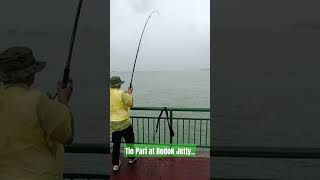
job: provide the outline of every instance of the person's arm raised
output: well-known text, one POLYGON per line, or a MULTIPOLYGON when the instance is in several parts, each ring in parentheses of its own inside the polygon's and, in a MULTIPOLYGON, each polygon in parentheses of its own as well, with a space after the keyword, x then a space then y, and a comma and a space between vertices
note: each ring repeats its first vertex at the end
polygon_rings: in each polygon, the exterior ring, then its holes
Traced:
POLYGON ((62 83, 60 82, 58 82, 58 86, 57 99, 59 102, 67 106, 68 107, 71 118, 71 133, 70 137, 66 139, 63 143, 64 144, 71 144, 73 142, 74 136, 74 120, 73 115, 69 108, 69 102, 71 98, 73 89, 73 85, 71 80, 70 82, 66 88, 62 88, 62 83))
POLYGON ((122 99, 125 105, 129 107, 130 108, 134 107, 133 106, 133 98, 132 96, 133 92, 133 88, 131 87, 132 88, 128 88, 128 91, 122 94, 122 99))
POLYGON ((63 144, 68 144, 72 143, 73 139, 74 131, 74 125, 72 114, 69 108, 68 103, 71 97, 72 92, 72 88, 68 87, 63 89, 59 83, 57 97, 56 99, 51 99, 47 96, 43 94, 40 98, 37 106, 40 123, 46 135, 50 137, 50 138, 63 144))

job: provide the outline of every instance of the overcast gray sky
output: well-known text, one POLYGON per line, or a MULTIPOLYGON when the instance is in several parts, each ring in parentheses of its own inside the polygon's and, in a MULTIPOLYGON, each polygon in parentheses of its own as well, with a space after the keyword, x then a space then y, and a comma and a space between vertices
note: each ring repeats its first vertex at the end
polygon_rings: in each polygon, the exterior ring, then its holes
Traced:
MULTIPOLYGON (((52 1, 48 0, 29 0, 25 1, 19 0, 1 0, 0 5, 0 32, 5 32, 9 30, 15 30, 19 32, 66 32, 70 33, 72 29, 74 18, 79 0, 56 0, 52 1)), ((79 23, 79 29, 87 31, 102 32, 106 32, 106 20, 107 10, 106 2, 102 0, 91 0, 89 1, 85 0, 82 7, 81 16, 79 23)))
POLYGON ((111 42, 110 43, 111 71, 131 71, 138 43, 143 26, 149 14, 155 10, 159 11, 160 15, 154 14, 148 24, 143 38, 137 63, 136 70, 194 70, 204 68, 209 68, 210 64, 210 0, 111 0, 110 35, 111 42))

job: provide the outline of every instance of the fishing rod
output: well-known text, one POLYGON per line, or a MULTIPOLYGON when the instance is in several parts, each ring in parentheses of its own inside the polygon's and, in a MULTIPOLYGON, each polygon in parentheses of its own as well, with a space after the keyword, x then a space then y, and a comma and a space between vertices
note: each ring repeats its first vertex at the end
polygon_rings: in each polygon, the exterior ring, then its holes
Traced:
MULTIPOLYGON (((71 81, 69 76, 70 72, 70 67, 71 63, 72 55, 74 44, 75 38, 77 31, 78 24, 81 10, 83 2, 83 0, 79 0, 79 4, 78 5, 76 14, 74 23, 73 30, 71 35, 71 39, 69 47, 67 59, 63 74, 62 84, 62 88, 66 88, 67 87, 69 82, 71 83, 71 87, 72 86, 72 82, 69 81, 71 81)), ((56 95, 52 95, 49 93, 47 93, 48 97, 52 99, 55 99, 58 95, 58 93, 54 94, 56 95)))
POLYGON ((74 44, 75 38, 77 31, 78 24, 81 10, 83 2, 83 0, 79 0, 79 2, 75 19, 73 29, 71 36, 71 40, 70 42, 68 54, 66 63, 63 75, 62 87, 65 88, 66 88, 68 83, 70 79, 69 76, 70 72, 70 68, 72 56, 74 44))
POLYGON ((145 23, 143 30, 141 34, 141 35, 138 46, 136 53, 134 64, 132 72, 131 77, 129 88, 132 88, 132 84, 135 68, 137 59, 140 48, 141 43, 144 32, 147 24, 149 20, 154 13, 157 13, 159 15, 161 14, 157 11, 153 11, 149 16, 146 22, 145 23))

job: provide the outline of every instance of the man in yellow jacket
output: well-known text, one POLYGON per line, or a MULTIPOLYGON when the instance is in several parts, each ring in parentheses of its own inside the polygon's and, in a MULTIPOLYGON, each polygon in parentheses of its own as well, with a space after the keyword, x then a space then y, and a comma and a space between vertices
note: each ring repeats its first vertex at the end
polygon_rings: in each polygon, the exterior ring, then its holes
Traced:
MULTIPOLYGON (((119 158, 120 152, 120 148, 121 138, 124 137, 125 141, 130 144, 134 143, 134 137, 133 128, 130 121, 130 108, 133 107, 132 88, 129 88, 127 93, 120 89, 122 84, 125 83, 117 76, 113 76, 110 81, 110 128, 112 135, 113 148, 112 155, 112 162, 114 171, 118 171, 120 166, 119 158)), ((129 160, 129 164, 133 164, 137 158, 131 157, 129 160)))
POLYGON ((0 54, 0 151, 0 180, 62 180, 64 144, 72 143, 73 135, 73 121, 71 113, 68 106, 68 102, 72 92, 70 87, 62 89, 59 85, 57 99, 51 99, 44 93, 31 87, 34 81, 35 74, 45 68, 45 62, 36 61, 31 50, 25 47, 13 47, 6 50, 0 54))

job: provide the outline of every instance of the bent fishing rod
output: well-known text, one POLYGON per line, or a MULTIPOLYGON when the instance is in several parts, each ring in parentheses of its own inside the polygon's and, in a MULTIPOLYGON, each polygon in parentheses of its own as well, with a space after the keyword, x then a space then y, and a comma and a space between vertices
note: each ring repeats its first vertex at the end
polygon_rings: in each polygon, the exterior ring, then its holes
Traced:
POLYGON ((78 24, 81 10, 83 2, 83 0, 79 0, 79 2, 75 18, 73 29, 71 36, 71 38, 69 48, 67 59, 63 75, 62 86, 64 88, 66 88, 68 83, 70 79, 69 77, 70 71, 71 62, 73 50, 75 38, 77 31, 78 24))
MULTIPOLYGON (((71 63, 72 55, 74 44, 75 38, 77 31, 78 24, 81 10, 83 2, 83 0, 79 0, 79 4, 78 5, 77 10, 73 27, 73 31, 72 31, 70 43, 68 53, 67 59, 63 74, 62 84, 62 88, 66 88, 67 87, 69 82, 71 83, 71 87, 72 86, 72 82, 69 81, 71 81, 69 76, 70 72, 70 67, 71 63)), ((47 93, 48 97, 52 98, 50 99, 54 99, 57 97, 58 93, 57 93, 53 96, 49 93, 47 93)))
POLYGON ((140 51, 140 47, 143 35, 146 28, 147 24, 149 21, 149 20, 154 13, 157 13, 159 15, 161 14, 157 11, 153 11, 149 16, 146 22, 145 23, 143 30, 141 34, 138 46, 136 53, 134 64, 132 72, 131 77, 129 88, 132 88, 132 84, 135 68, 137 59, 139 51, 140 51))

